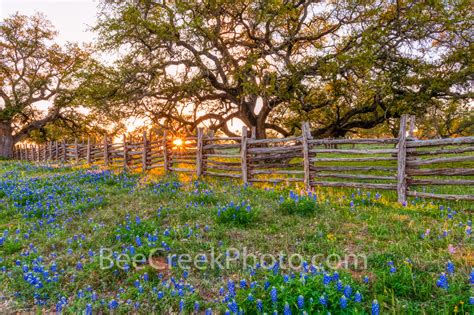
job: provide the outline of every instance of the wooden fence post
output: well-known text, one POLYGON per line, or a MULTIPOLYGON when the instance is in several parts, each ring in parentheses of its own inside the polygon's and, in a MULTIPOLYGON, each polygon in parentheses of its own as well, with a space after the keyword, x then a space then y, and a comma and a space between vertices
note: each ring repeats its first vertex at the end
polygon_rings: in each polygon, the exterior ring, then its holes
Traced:
POLYGON ((415 122, 415 117, 414 115, 410 115, 409 120, 409 135, 407 135, 411 138, 415 137, 414 136, 415 122))
POLYGON ((75 138, 75 153, 74 151, 75 157, 75 163, 76 165, 79 164, 79 147, 77 138, 75 138))
POLYGON ((197 131, 197 143, 196 162, 196 174, 198 178, 203 175, 202 174, 203 156, 203 137, 204 131, 203 133, 203 128, 198 128, 197 131))
POLYGON ((308 141, 310 137, 309 123, 307 122, 303 122, 302 125, 302 133, 303 157, 304 179, 304 185, 306 190, 309 190, 311 186, 310 181, 311 180, 310 175, 310 169, 309 150, 309 146, 308 141))
POLYGON ((89 138, 88 136, 87 141, 86 158, 87 164, 90 165, 92 161, 91 160, 91 145, 90 136, 89 138))
POLYGON ((241 158, 242 180, 244 184, 248 184, 248 178, 247 157, 247 127, 243 125, 242 129, 241 142, 241 153, 240 151, 241 157, 241 158))
POLYGON ((163 138, 162 143, 163 149, 164 167, 164 171, 166 175, 169 171, 168 151, 167 138, 167 131, 165 130, 163 134, 163 138))
POLYGON ((52 159, 52 143, 50 140, 48 143, 48 159, 51 163, 52 159))
POLYGON ((62 140, 62 162, 65 163, 66 163, 67 159, 66 145, 65 140, 62 140))
POLYGON ((104 165, 107 166, 109 165, 109 157, 108 142, 107 135, 105 135, 104 140, 104 165))
POLYGON ((257 127, 253 126, 251 128, 251 139, 256 139, 256 128, 257 127))
POLYGON ((124 133, 123 138, 123 166, 125 170, 128 169, 128 151, 126 135, 124 133))
POLYGON ((145 130, 143 133, 143 144, 142 161, 142 172, 146 172, 147 168, 147 152, 148 146, 147 133, 145 130))
POLYGON ((406 133, 407 121, 408 115, 402 115, 400 119, 400 125, 398 141, 397 167, 397 188, 398 202, 403 204, 406 203, 406 193, 407 189, 406 172, 406 133))

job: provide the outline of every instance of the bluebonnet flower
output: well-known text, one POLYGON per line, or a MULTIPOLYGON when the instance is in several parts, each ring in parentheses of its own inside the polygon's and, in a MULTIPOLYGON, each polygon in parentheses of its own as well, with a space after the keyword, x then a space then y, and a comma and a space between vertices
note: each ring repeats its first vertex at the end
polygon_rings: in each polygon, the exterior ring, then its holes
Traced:
POLYGON ((112 310, 112 309, 116 309, 118 306, 118 302, 114 299, 110 301, 108 305, 108 308, 112 310))
POLYGON ((235 297, 235 285, 233 281, 231 280, 229 280, 228 283, 228 289, 229 295, 233 297, 234 295, 235 297))
POLYGON ((329 284, 332 280, 331 276, 329 274, 325 273, 323 275, 323 283, 325 286, 329 284))
POLYGON ((289 302, 285 302, 283 314, 284 312, 284 315, 290 315, 292 314, 291 311, 290 307, 288 303, 289 302))
POLYGON ((474 267, 471 271, 470 276, 470 284, 473 285, 474 285, 474 267))
POLYGON ((469 303, 470 305, 474 305, 474 296, 470 296, 472 297, 469 297, 469 303))
POLYGON ((346 285, 344 288, 344 295, 348 298, 350 298, 352 294, 352 289, 350 285, 346 285))
POLYGON ((304 296, 300 295, 299 295, 297 299, 297 304, 299 309, 303 309, 304 307, 304 296))
POLYGON ((256 302, 256 306, 258 311, 261 312, 263 311, 263 304, 262 300, 258 299, 256 302))
POLYGON ((228 307, 231 312, 235 314, 238 313, 238 306, 236 302, 234 301, 236 300, 232 301, 228 303, 228 307))
POLYGON ((90 315, 94 314, 92 312, 92 304, 88 303, 86 306, 85 313, 85 315, 90 315))
POLYGON ((182 312, 183 312, 185 305, 185 304, 184 300, 181 299, 179 303, 179 311, 182 312))
POLYGON ((319 299, 319 303, 324 306, 327 306, 327 299, 325 295, 321 295, 319 299))
POLYGON ((347 298, 343 295, 340 299, 340 305, 342 309, 343 309, 347 308, 347 298))
POLYGON ((336 284, 336 287, 339 292, 341 292, 343 289, 343 284, 341 280, 338 280, 336 284))
POLYGON ((211 308, 207 308, 209 309, 206 309, 205 314, 206 315, 212 315, 213 313, 211 308))
POLYGON ((250 293, 249 293, 247 297, 247 300, 250 302, 252 302, 254 299, 253 295, 250 293))
POLYGON ((83 270, 83 264, 80 262, 78 262, 76 266, 76 270, 80 271, 83 270))
POLYGON ((453 274, 455 270, 455 267, 452 261, 448 261, 446 269, 448 274, 453 274))
POLYGON ((357 290, 354 296, 354 300, 356 303, 360 303, 362 300, 362 296, 360 292, 358 291, 357 290))
POLYGON ((394 265, 395 264, 391 261, 389 261, 388 264, 390 267, 390 273, 395 273, 397 269, 396 268, 394 265))
POLYGON ((136 245, 139 247, 143 246, 142 245, 142 242, 140 236, 137 235, 135 241, 136 245))
POLYGON ((370 279, 369 278, 368 276, 364 276, 363 281, 365 284, 368 284, 370 279))
POLYGON ((373 300, 371 310, 371 314, 374 315, 378 315, 380 311, 380 307, 378 302, 377 300, 373 300))
POLYGON ((443 289, 447 290, 449 286, 448 284, 448 280, 445 273, 442 273, 437 281, 437 286, 443 289))
POLYGON ((194 304, 194 312, 198 313, 200 308, 200 304, 197 300, 194 304))
POLYGON ((244 279, 243 278, 240 282, 240 287, 242 288, 246 288, 247 284, 246 280, 244 279))
POLYGON ((278 296, 277 289, 273 286, 271 290, 270 295, 272 302, 275 303, 277 302, 278 296))

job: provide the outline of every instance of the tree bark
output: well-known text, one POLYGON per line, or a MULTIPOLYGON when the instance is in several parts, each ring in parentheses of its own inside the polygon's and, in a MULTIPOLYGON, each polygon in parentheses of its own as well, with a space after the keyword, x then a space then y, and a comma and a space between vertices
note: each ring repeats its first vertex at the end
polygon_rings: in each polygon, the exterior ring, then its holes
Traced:
POLYGON ((13 151, 14 141, 12 133, 13 133, 13 130, 11 126, 11 123, 7 121, 2 121, 4 122, 0 122, 0 157, 7 158, 12 158, 13 156, 13 151))

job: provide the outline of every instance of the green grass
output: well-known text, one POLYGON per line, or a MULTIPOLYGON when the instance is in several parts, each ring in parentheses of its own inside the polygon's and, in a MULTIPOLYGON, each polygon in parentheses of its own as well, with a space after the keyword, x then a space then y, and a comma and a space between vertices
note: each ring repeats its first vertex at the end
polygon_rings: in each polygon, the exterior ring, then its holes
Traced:
POLYGON ((468 300, 474 293, 470 280, 471 269, 474 263, 473 238, 466 231, 468 221, 472 219, 472 203, 410 199, 407 206, 398 205, 394 192, 318 188, 311 197, 301 197, 302 203, 293 201, 296 195, 300 195, 302 187, 278 185, 244 186, 237 181, 207 178, 199 181, 183 176, 140 175, 65 168, 51 169, 20 163, 0 162, 0 232, 0 258, 0 293, 5 296, 4 311, 55 309, 63 296, 68 303, 59 303, 65 313, 81 313, 90 304, 94 312, 107 311, 111 302, 118 301, 118 313, 132 312, 137 302, 141 313, 163 313, 178 312, 181 300, 184 304, 184 313, 190 313, 198 300, 201 310, 212 308, 215 313, 224 313, 232 300, 248 314, 257 313, 256 299, 261 299, 265 312, 282 311, 286 304, 297 314, 298 296, 304 296, 304 309, 310 314, 329 311, 333 313, 370 313, 372 300, 377 299, 383 313, 473 313, 474 307, 468 300), (155 256, 161 259, 167 255, 225 254, 231 247, 257 255, 299 254, 307 260, 314 256, 319 269, 303 283, 300 279, 301 270, 281 269, 277 274, 264 268, 250 270, 243 268, 241 261, 230 264, 229 268, 192 268, 186 272, 177 266, 159 271, 148 264, 139 263, 136 270, 130 261, 128 272, 115 267, 105 270, 100 269, 99 251, 103 247, 119 253, 132 251, 149 256, 158 247, 165 248, 155 256), (324 285, 324 274, 333 275, 337 269, 344 286, 350 285, 353 291, 346 310, 339 305, 343 293, 337 290, 337 280, 324 285), (328 264, 327 256, 351 254, 367 257, 367 266, 355 265, 354 256, 350 256, 346 264, 328 264), (445 290, 435 285, 441 273, 445 272, 448 261, 454 262, 455 272, 448 276, 449 288, 445 290), (229 278, 235 283, 236 294, 224 303, 219 291, 223 286, 227 295, 229 278), (42 286, 36 287, 24 279, 29 271, 40 280, 42 286), (362 303, 356 303, 352 298, 357 290, 363 295, 362 303), (317 302, 321 295, 327 296, 328 304, 325 308, 317 302), (277 303, 271 300, 270 291, 274 286, 278 293, 277 303), (233 209, 225 218, 218 215, 218 209, 233 209), (246 279, 246 287, 239 290, 239 282, 246 279), (171 284, 172 276, 178 284, 181 278, 182 287, 171 284), (391 272, 390 261, 397 271, 391 272), (52 271, 53 262, 58 271, 52 271))

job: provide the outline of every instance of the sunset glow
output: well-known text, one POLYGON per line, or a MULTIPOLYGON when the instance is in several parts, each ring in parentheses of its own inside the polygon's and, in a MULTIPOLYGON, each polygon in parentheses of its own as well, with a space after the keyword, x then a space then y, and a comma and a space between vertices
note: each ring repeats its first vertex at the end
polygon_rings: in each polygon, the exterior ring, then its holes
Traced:
POLYGON ((175 139, 173 142, 174 145, 177 146, 182 146, 183 144, 183 140, 178 138, 179 139, 175 139))

